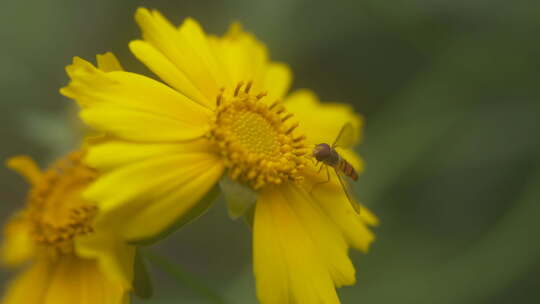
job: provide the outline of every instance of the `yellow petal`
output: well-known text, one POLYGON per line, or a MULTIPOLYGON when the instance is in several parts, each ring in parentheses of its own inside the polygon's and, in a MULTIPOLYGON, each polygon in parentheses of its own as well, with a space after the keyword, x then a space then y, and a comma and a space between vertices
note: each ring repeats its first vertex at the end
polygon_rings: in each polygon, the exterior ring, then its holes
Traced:
POLYGON ((86 102, 84 104, 102 102, 109 103, 155 113, 175 115, 181 116, 180 114, 200 116, 204 114, 210 114, 211 111, 192 101, 181 94, 160 82, 138 74, 121 71, 108 72, 104 72, 94 67, 89 63, 79 58, 75 57, 72 64, 66 68, 71 79, 71 83, 60 91, 68 97, 86 102))
POLYGON ((289 203, 291 208, 310 236, 314 244, 318 249, 322 260, 327 266, 336 286, 350 285, 355 283, 355 270, 347 254, 348 246, 338 227, 334 222, 314 200, 312 196, 303 188, 290 183, 287 187, 283 187, 282 191, 283 195, 287 202, 295 202, 289 203))
POLYGON ((99 206, 102 212, 102 221, 106 222, 111 219, 120 227, 122 236, 130 240, 148 238, 157 234, 166 229, 185 213, 189 211, 219 179, 224 169, 220 158, 214 154, 204 153, 187 153, 153 158, 130 165, 103 175, 98 181, 89 187, 85 194, 88 199, 99 202, 99 206))
POLYGON ((50 284, 51 277, 54 269, 52 264, 45 260, 38 260, 33 263, 12 281, 9 284, 6 289, 4 296, 0 302, 3 304, 44 304, 44 297, 50 284))
POLYGON ((288 251, 288 247, 280 237, 281 233, 279 223, 276 219, 276 215, 272 207, 274 197, 265 196, 260 199, 256 206, 253 228, 253 264, 256 281, 257 291, 257 296, 260 302, 264 304, 284 304, 293 303, 290 289, 292 288, 289 277, 289 272, 293 269, 289 265, 286 255, 288 251))
POLYGON ((299 90, 290 95, 285 101, 285 105, 288 110, 293 113, 300 123, 299 133, 308 135, 308 139, 312 144, 325 143, 332 144, 335 140, 341 129, 346 123, 351 123, 357 132, 359 142, 361 133, 362 121, 361 117, 354 113, 353 109, 349 106, 345 104, 335 103, 321 103, 315 95, 311 91, 305 90, 299 90))
POLYGON ((111 139, 102 143, 94 144, 87 154, 86 161, 89 165, 101 171, 108 171, 114 168, 146 160, 154 157, 158 157, 176 154, 177 155, 185 153, 204 152, 211 151, 212 147, 208 141, 203 139, 179 143, 148 143, 130 142, 111 139))
POLYGON ((127 239, 146 239, 156 235, 168 228, 176 221, 196 206, 199 201, 217 182, 223 173, 224 167, 219 159, 213 159, 206 157, 203 159, 194 159, 190 167, 187 162, 183 165, 186 167, 186 174, 179 179, 176 189, 149 205, 135 213, 123 233, 127 239), (192 165, 197 162, 198 164, 192 165))
POLYGON ((34 242, 31 236, 31 230, 32 228, 29 221, 25 218, 23 213, 18 213, 5 225, 4 236, 1 251, 1 260, 3 265, 10 266, 16 266, 30 259, 34 254, 34 248, 35 250, 34 242))
MULTIPOLYGON (((307 177, 307 188, 312 189, 314 184, 318 183, 312 193, 315 199, 321 207, 339 226, 350 245, 360 250, 367 251, 374 238, 373 234, 366 225, 375 225, 379 222, 376 217, 364 207, 360 205, 360 216, 355 212, 343 190, 334 171, 330 168, 331 182, 321 184, 320 182, 326 180, 326 174, 316 174, 310 170, 305 170, 307 177)), ((311 91, 301 90, 294 93, 285 101, 285 105, 300 121, 300 132, 307 134, 312 144, 325 143, 332 144, 345 123, 350 122, 356 130, 360 138, 362 120, 349 106, 335 103, 320 103, 317 98, 311 91)), ((352 150, 337 148, 338 152, 360 173, 363 169, 363 162, 352 150)))
POLYGON ((252 35, 247 33, 242 30, 239 24, 234 23, 228 33, 222 38, 211 37, 210 41, 211 45, 223 66, 229 79, 228 86, 234 86, 239 82, 253 81, 253 91, 257 91, 264 90, 265 83, 264 78, 268 62, 268 56, 266 47, 258 41, 252 35))
POLYGON ((110 52, 109 52, 95 56, 97 57, 98 68, 103 71, 105 72, 120 71, 124 70, 120 63, 114 54, 110 52))
POLYGON ((191 139, 201 137, 205 132, 207 128, 205 123, 195 124, 157 114, 118 107, 105 105, 94 105, 94 106, 83 109, 80 115, 82 120, 98 130, 106 132, 122 139, 138 141, 161 142, 173 142, 191 139))
POLYGON ((257 293, 260 301, 265 304, 274 303, 340 303, 334 287, 355 283, 355 271, 347 255, 347 245, 339 230, 318 205, 314 203, 305 191, 295 186, 285 185, 279 188, 271 188, 263 190, 255 211, 254 234, 254 265, 257 284, 257 293))
POLYGON ((197 55, 203 65, 219 87, 223 86, 225 83, 225 76, 223 73, 223 67, 215 55, 211 47, 207 37, 199 23, 195 20, 191 18, 186 18, 178 28, 178 30, 181 39, 185 44, 190 46, 189 50, 190 50, 197 55))
POLYGON ((268 95, 266 98, 270 103, 278 99, 283 99, 287 93, 290 87, 292 80, 292 73, 290 69, 287 65, 279 63, 273 63, 268 65, 266 73, 264 79, 264 90, 268 91, 268 95))
MULTIPOLYGON (((71 65, 66 66, 65 70, 66 70, 67 75, 72 79, 78 75, 82 74, 82 72, 86 73, 90 75, 96 73, 97 68, 95 67, 89 62, 79 57, 73 57, 71 65)), ((63 91, 61 90, 66 90, 66 88, 64 88, 60 90, 63 91)))
POLYGON ((71 304, 75 303, 82 304, 122 304, 127 302, 127 290, 118 283, 110 280, 101 272, 95 260, 83 259, 72 256, 64 256, 54 264, 54 272, 51 276, 49 285, 43 299, 43 304, 71 304))
POLYGON ((35 162, 30 157, 26 156, 16 156, 8 159, 6 162, 7 167, 15 171, 28 180, 32 185, 36 185, 41 179, 42 175, 41 171, 35 162))
POLYGON ((364 223, 365 222, 367 225, 372 226, 378 226, 379 224, 379 220, 377 216, 366 207, 360 204, 360 216, 364 223))
POLYGON ((88 187, 84 193, 84 197, 92 201, 98 202, 100 210, 104 213, 117 208, 125 204, 134 205, 140 201, 147 201, 151 202, 164 194, 168 194, 179 187, 186 176, 193 174, 193 170, 205 163, 215 161, 216 156, 206 153, 185 153, 181 154, 171 154, 158 157, 152 158, 127 165, 103 174, 99 179, 88 187))
POLYGON ((126 129, 138 128, 142 130, 155 124, 155 128, 164 127, 170 127, 174 130, 167 131, 169 135, 174 132, 183 140, 200 136, 206 129, 211 111, 192 101, 178 92, 159 82, 140 75, 119 71, 106 73, 97 69, 88 63, 76 58, 71 66, 67 68, 72 80, 69 85, 61 90, 62 94, 74 99, 83 107, 83 114, 99 131, 110 132, 117 136, 115 132, 125 135, 126 129), (129 124, 124 129, 121 124, 129 124), (112 130, 108 130, 110 124, 112 130), (90 112, 85 114, 86 109, 90 112), (181 130, 176 129, 181 126, 181 130), (138 119, 144 120, 139 122, 138 119))
POLYGON ((218 92, 219 88, 223 85, 218 78, 219 71, 214 70, 212 65, 209 65, 207 56, 211 56, 205 48, 204 44, 205 37, 199 37, 204 35, 198 26, 194 26, 194 22, 188 21, 182 26, 186 26, 185 34, 182 27, 179 31, 172 25, 157 11, 150 11, 144 8, 139 8, 135 14, 135 18, 142 31, 144 40, 151 44, 173 63, 180 71, 186 75, 206 98, 207 106, 213 107, 213 102, 218 92))
POLYGON ((207 107, 213 103, 213 100, 208 100, 187 76, 187 75, 171 62, 169 58, 168 58, 151 44, 145 41, 139 40, 134 40, 129 45, 130 49, 135 56, 164 81, 184 95, 196 102, 207 107))
POLYGON ((336 223, 351 246, 364 252, 368 251, 370 245, 374 240, 374 234, 369 230, 368 225, 373 225, 377 223, 376 217, 364 207, 361 205, 359 214, 355 211, 340 184, 334 170, 330 169, 330 182, 320 183, 327 180, 326 175, 318 174, 309 170, 305 170, 305 182, 304 187, 310 192, 313 199, 329 217, 336 223))
POLYGON ((106 227, 95 227, 95 233, 79 237, 75 239, 76 251, 79 256, 89 259, 94 259, 97 261, 102 273, 103 273, 111 280, 115 282, 119 282, 125 289, 132 289, 134 259, 135 255, 135 247, 127 244, 106 227))

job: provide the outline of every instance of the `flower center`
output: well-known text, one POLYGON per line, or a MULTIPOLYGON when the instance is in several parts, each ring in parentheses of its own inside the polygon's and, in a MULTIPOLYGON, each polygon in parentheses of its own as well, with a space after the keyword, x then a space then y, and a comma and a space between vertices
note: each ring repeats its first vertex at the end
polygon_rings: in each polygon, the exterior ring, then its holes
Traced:
POLYGON ((65 254, 73 252, 73 239, 77 236, 93 232, 91 222, 97 210, 96 206, 87 202, 81 198, 81 193, 96 176, 96 172, 81 163, 83 152, 77 151, 58 161, 44 173, 43 180, 30 191, 28 200, 28 215, 33 227, 32 234, 37 243, 43 245, 54 253, 61 253, 65 254))
POLYGON ((305 144, 305 136, 294 135, 294 131, 298 124, 291 124, 287 122, 293 115, 287 113, 278 100, 269 105, 261 100, 267 95, 263 93, 256 95, 250 94, 251 82, 244 86, 241 82, 231 94, 220 93, 217 98, 217 107, 208 137, 217 144, 229 170, 229 174, 231 178, 247 184, 256 190, 267 184, 279 184, 287 180, 298 181, 302 179, 299 173, 305 162, 304 156, 309 152, 305 144))

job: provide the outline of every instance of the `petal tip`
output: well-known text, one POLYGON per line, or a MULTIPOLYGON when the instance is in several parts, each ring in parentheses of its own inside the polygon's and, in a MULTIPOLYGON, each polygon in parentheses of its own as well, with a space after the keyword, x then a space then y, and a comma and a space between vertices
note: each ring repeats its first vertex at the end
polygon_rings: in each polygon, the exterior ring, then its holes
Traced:
POLYGON ((134 18, 138 25, 142 28, 144 24, 145 24, 149 21, 148 20, 152 18, 152 14, 150 10, 145 7, 139 7, 138 9, 137 7, 135 14, 134 13, 134 18))
POLYGON ((119 61, 115 55, 111 52, 107 52, 105 53, 96 55, 97 64, 99 69, 105 72, 120 71, 124 70, 123 69, 119 61))
POLYGON ((26 178, 27 180, 33 184, 37 183, 41 177, 42 174, 41 171, 33 159, 28 156, 22 155, 18 155, 20 156, 15 156, 7 159, 5 163, 8 168, 18 173, 22 176, 26 178))

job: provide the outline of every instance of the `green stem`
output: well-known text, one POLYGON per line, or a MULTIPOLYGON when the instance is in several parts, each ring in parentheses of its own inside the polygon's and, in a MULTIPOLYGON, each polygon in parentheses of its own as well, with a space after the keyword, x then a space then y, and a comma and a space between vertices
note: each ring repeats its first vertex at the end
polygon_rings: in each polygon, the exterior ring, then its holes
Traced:
POLYGON ((145 249, 144 254, 150 263, 155 265, 156 267, 165 272, 175 279, 179 283, 186 286, 200 296, 208 300, 209 303, 221 304, 225 304, 224 299, 220 295, 209 288, 197 278, 186 271, 179 265, 170 261, 166 258, 154 252, 145 249))

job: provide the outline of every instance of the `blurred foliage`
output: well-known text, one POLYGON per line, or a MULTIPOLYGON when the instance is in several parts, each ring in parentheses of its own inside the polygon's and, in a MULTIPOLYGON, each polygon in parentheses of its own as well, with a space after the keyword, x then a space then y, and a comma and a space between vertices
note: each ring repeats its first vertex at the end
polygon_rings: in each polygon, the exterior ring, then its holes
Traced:
MULTIPOLYGON (((540 272, 540 245, 536 234, 540 232, 540 135, 540 42, 537 38, 540 27, 540 1, 365 0, 345 2, 286 0, 264 1, 129 1, 125 0, 105 1, 26 1, 2 0, 0 7, 0 92, 0 135, 4 138, 0 158, 22 153, 31 155, 43 164, 76 146, 83 130, 75 117, 72 103, 58 95, 58 88, 67 82, 63 69, 75 54, 91 60, 96 53, 114 51, 129 70, 150 73, 128 53, 127 43, 140 35, 132 17, 136 7, 141 5, 159 9, 176 24, 189 15, 198 19, 208 32, 223 33, 231 21, 238 20, 268 45, 274 59, 290 63, 295 73, 295 88, 313 88, 323 99, 350 102, 366 117, 365 140, 358 150, 366 160, 366 170, 358 182, 361 199, 380 216, 382 224, 377 230, 378 239, 368 255, 352 253, 358 270, 358 285, 339 289, 343 303, 530 303, 540 301, 537 289, 540 272)), ((208 214, 160 244, 154 249, 200 279, 231 303, 255 303, 250 250, 250 231, 242 222, 229 220, 223 202, 219 201, 208 214)), ((144 303, 205 303, 203 297, 155 267, 150 269, 155 278, 155 297, 149 301, 135 300, 144 303)), ((23 202, 27 185, 13 173, 3 168, 0 172, 2 204, 0 208, 2 222, 23 202)), ((9 274, 1 272, 0 280, 5 280, 9 274)))

